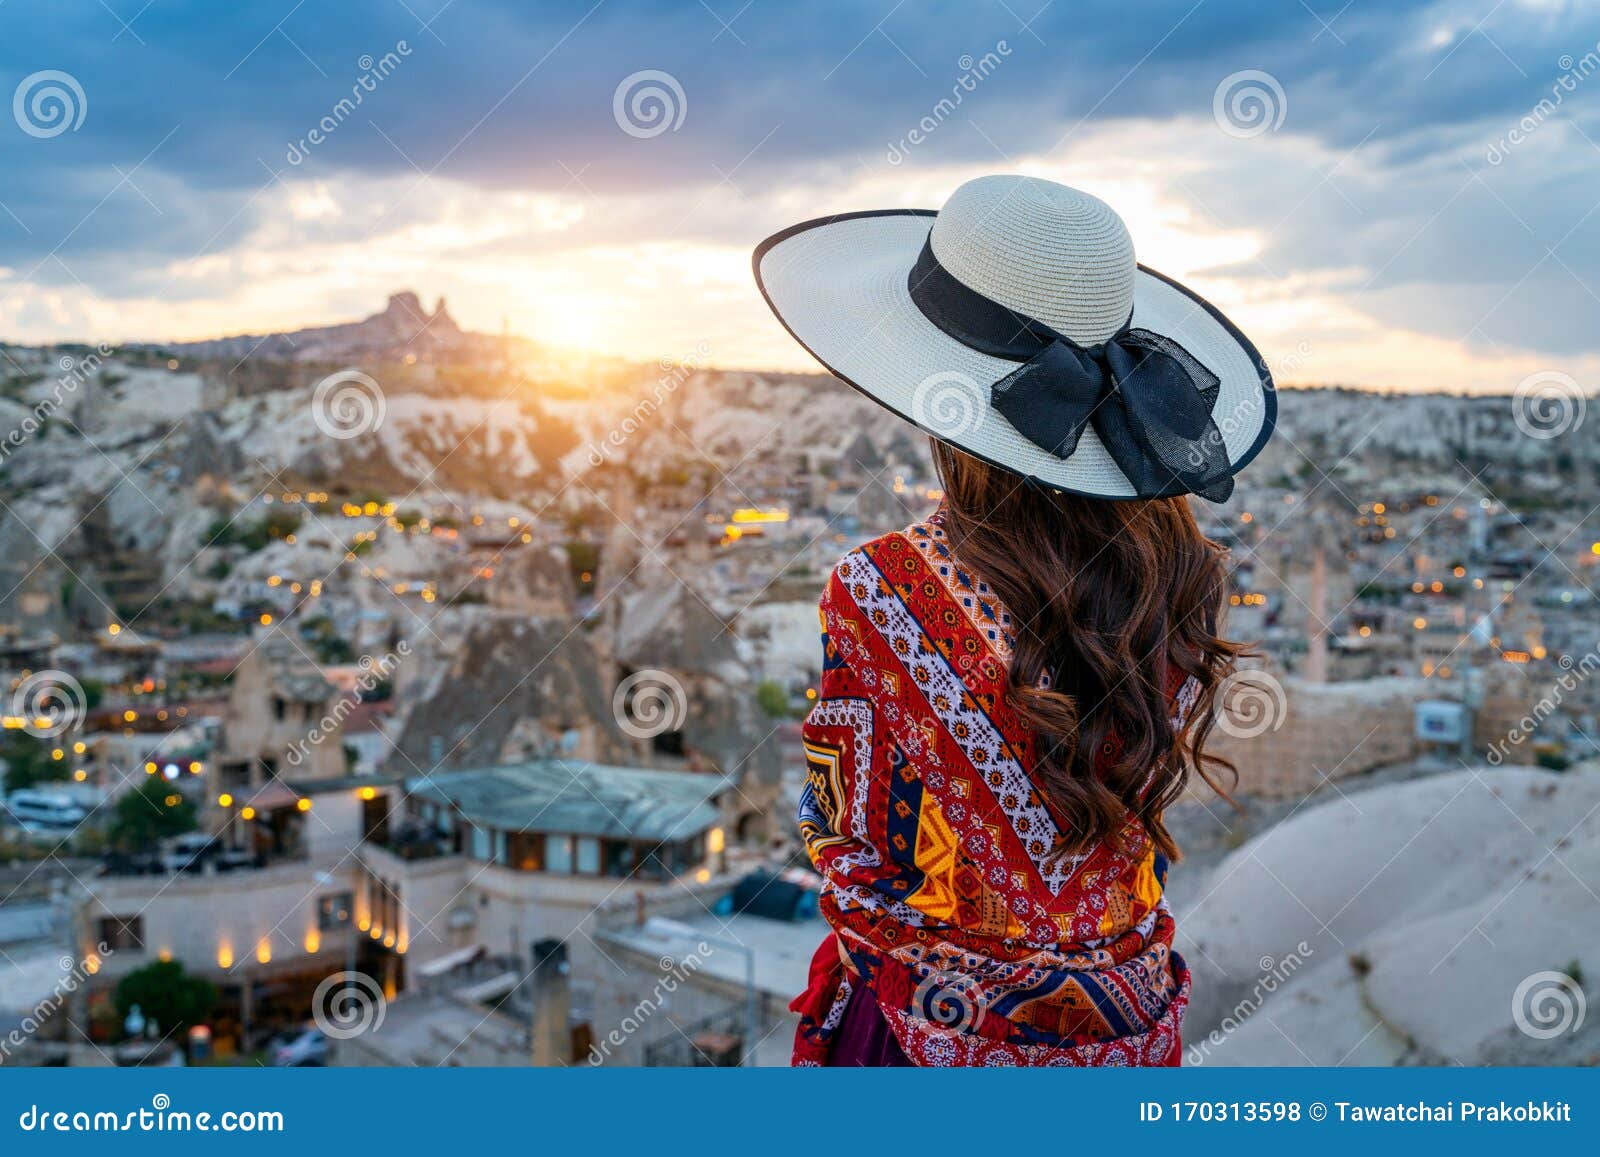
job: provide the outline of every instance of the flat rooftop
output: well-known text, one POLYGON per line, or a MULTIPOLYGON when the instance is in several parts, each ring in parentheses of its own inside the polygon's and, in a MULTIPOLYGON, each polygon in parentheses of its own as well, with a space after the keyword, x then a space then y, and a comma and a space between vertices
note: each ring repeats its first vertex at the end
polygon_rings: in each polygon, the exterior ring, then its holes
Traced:
POLYGON ((684 918, 652 918, 643 924, 605 930, 604 938, 651 958, 667 956, 682 962, 693 952, 700 957, 696 973, 741 986, 745 983, 746 957, 742 947, 754 953, 755 988, 786 1003, 806 988, 811 960, 829 927, 819 918, 787 922, 744 912, 722 917, 704 911, 696 916, 684 918), (696 946, 703 941, 712 949, 708 954, 699 955, 696 946))
POLYGON ((714 798, 729 787, 720 775, 620 767, 581 761, 550 759, 437 773, 408 780, 407 788, 414 798, 448 804, 473 823, 491 829, 572 834, 655 842, 689 839, 716 825, 721 815, 714 798))
POLYGON ((524 1027, 503 1013, 444 994, 407 993, 387 1005, 382 1024, 351 1042, 336 1042, 336 1052, 348 1048, 353 1055, 339 1056, 336 1064, 360 1063, 360 1053, 376 1054, 382 1064, 397 1067, 527 1063, 529 1045, 524 1027))

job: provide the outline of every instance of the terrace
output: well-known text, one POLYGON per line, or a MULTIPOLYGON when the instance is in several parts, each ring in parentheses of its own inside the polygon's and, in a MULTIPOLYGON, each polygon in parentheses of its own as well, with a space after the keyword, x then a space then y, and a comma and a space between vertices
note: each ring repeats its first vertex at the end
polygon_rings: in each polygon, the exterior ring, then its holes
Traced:
POLYGON ((543 760, 414 778, 408 784, 413 822, 400 828, 388 849, 406 860, 453 853, 522 873, 663 880, 697 871, 709 876, 708 857, 721 855, 725 844, 717 798, 728 787, 720 777, 558 760, 543 760))

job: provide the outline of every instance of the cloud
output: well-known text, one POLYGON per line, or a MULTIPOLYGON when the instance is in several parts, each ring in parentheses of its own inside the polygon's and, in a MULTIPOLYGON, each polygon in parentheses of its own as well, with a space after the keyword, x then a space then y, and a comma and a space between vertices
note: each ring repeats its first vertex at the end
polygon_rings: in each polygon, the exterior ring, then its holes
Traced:
POLYGON ((716 347, 744 361, 775 349, 743 263, 751 244, 778 226, 830 208, 937 203, 961 173, 1036 167, 1134 199, 1142 254, 1159 248, 1299 345, 1294 326, 1312 326, 1329 376, 1371 360, 1339 349, 1339 333, 1392 353, 1410 333, 1447 375, 1482 359, 1496 378, 1530 358, 1575 358, 1600 349, 1591 324, 1600 264, 1600 218, 1585 201, 1600 167, 1596 105, 1573 93, 1492 163, 1491 151, 1598 49, 1566 5, 1444 3, 1367 6, 1155 3, 1130 16, 1124 4, 947 4, 498 4, 360 2, 295 8, 276 2, 233 5, 225 19, 203 3, 150 6, 126 25, 100 6, 0 6, 0 89, 47 68, 78 79, 89 107, 81 128, 42 140, 0 118, 0 300, 8 333, 64 337, 78 327, 188 336, 362 314, 400 283, 448 293, 466 320, 495 329, 500 316, 541 334, 554 316, 591 315, 593 340, 671 352, 674 327, 716 329, 716 347), (1272 74, 1287 102, 1276 131, 1239 140, 1216 129, 1211 104, 1221 78, 1250 68, 1272 74), (645 139, 620 129, 612 98, 621 79, 647 68, 671 73, 687 101, 681 127, 645 139), (1288 293, 1312 294, 1326 320, 1286 323, 1288 293))

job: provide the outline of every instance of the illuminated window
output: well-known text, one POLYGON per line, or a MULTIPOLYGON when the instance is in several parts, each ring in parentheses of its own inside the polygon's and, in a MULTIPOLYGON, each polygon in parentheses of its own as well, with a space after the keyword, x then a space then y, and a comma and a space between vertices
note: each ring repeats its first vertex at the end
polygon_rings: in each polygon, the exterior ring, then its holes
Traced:
POLYGON ((544 837, 539 835, 519 832, 509 833, 507 848, 507 865, 521 871, 538 871, 543 869, 544 837))

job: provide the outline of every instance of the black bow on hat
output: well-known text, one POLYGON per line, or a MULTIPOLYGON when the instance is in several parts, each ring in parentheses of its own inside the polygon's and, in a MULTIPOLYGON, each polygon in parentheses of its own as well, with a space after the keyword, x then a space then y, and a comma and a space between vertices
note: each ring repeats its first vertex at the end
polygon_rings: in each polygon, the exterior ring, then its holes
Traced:
POLYGON ((1191 492, 1220 503, 1231 495, 1234 483, 1224 441, 1211 416, 1221 380, 1174 340, 1148 330, 1131 328, 1131 316, 1115 334, 1096 346, 1082 346, 1035 319, 1020 314, 961 283, 934 256, 929 236, 908 279, 911 296, 923 314, 938 328, 961 343, 987 355, 1024 363, 991 387, 991 403, 1023 436, 1060 459, 1073 454, 1086 425, 1091 425, 1140 498, 1191 492))

